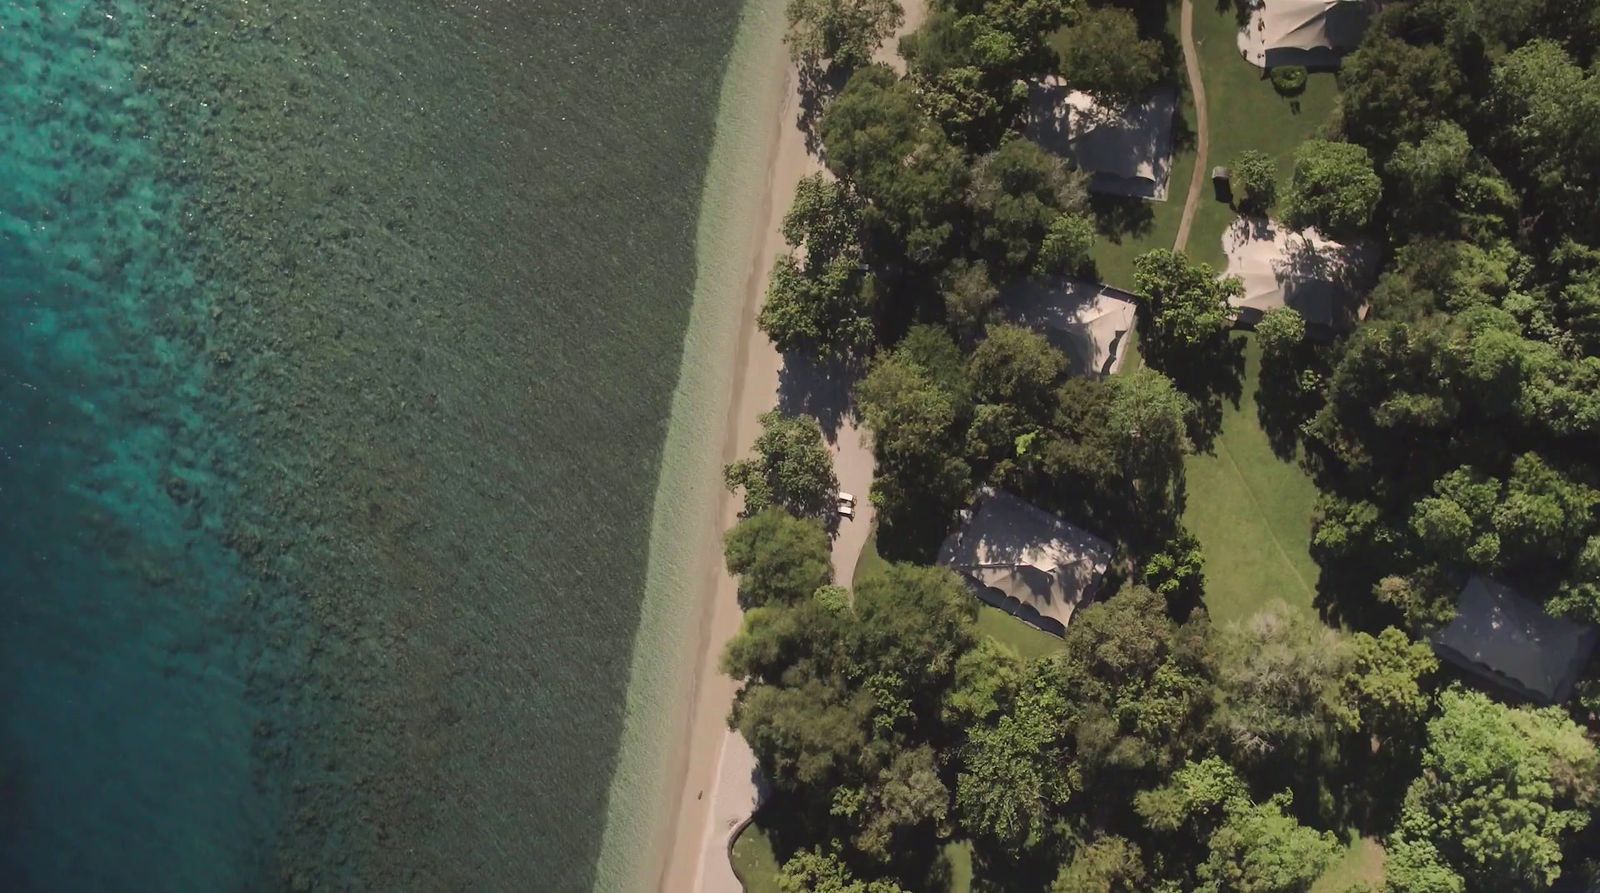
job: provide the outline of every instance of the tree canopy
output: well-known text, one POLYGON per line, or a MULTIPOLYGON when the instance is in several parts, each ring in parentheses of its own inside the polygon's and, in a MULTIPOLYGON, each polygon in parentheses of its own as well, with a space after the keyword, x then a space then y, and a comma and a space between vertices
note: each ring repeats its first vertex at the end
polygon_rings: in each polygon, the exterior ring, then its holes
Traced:
POLYGON ((1293 174, 1284 202, 1285 218, 1297 228, 1313 226, 1340 237, 1356 233, 1368 226, 1382 194, 1382 185, 1367 149, 1357 144, 1312 139, 1296 150, 1293 174))
POLYGON ((827 63, 849 69, 868 63, 874 50, 899 27, 905 16, 898 0, 788 0, 786 11, 788 30, 785 38, 792 60, 804 70, 820 71, 827 63))
POLYGON ((744 490, 744 509, 747 514, 756 514, 771 506, 779 506, 796 515, 828 520, 831 516, 838 487, 831 454, 824 442, 820 424, 811 416, 787 416, 775 409, 761 416, 762 432, 754 444, 755 456, 729 464, 723 474, 730 490, 744 490))

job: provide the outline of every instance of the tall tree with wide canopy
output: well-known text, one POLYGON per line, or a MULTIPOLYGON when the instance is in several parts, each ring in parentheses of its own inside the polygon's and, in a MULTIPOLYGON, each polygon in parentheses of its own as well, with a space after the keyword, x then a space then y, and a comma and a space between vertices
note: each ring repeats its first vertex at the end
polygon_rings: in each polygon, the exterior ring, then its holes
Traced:
POLYGON ((1391 848, 1407 852, 1404 893, 1440 889, 1544 891, 1559 876, 1564 839, 1587 824, 1600 787, 1600 757, 1593 742, 1558 708, 1535 709, 1498 704, 1481 693, 1452 689, 1440 695, 1441 713, 1428 724, 1428 740, 1423 755, 1423 774, 1412 784, 1391 848))
POLYGON ((1301 228, 1311 226, 1337 237, 1347 237, 1357 234, 1368 225, 1382 195, 1382 182, 1375 171, 1371 157, 1366 148, 1358 144, 1311 139, 1296 150, 1293 175, 1284 200, 1285 217, 1294 227, 1301 228))
POLYGON ((792 60, 803 70, 816 75, 826 63, 852 70, 869 62, 873 51, 895 32, 904 19, 904 13, 898 0, 789 0, 786 9, 788 31, 785 38, 792 60))
POLYGON ((1140 256, 1135 262, 1136 295, 1150 324, 1143 335, 1164 350, 1183 352, 1210 345, 1225 331, 1230 313, 1229 298, 1242 294, 1242 283, 1236 277, 1218 278, 1208 264, 1194 261, 1185 254, 1166 249, 1157 249, 1140 256))
POLYGON ((838 485, 830 452, 825 444, 820 426, 814 417, 802 415, 790 416, 773 409, 760 417, 762 431, 754 446, 755 456, 729 464, 724 471, 725 482, 732 491, 744 490, 744 510, 746 514, 756 514, 775 504, 798 516, 827 520, 833 511, 838 485))
POLYGON ((945 259, 944 250, 953 233, 967 179, 967 166, 960 150, 950 144, 944 133, 921 110, 914 88, 888 68, 874 65, 859 69, 824 112, 820 126, 824 157, 830 169, 867 202, 868 225, 886 230, 897 252, 916 264, 935 265, 945 259))
POLYGON ((770 275, 767 295, 756 321, 780 350, 807 350, 823 356, 847 357, 869 348, 874 336, 870 295, 862 264, 860 202, 846 185, 817 173, 804 178, 798 183, 795 200, 783 221, 783 232, 792 252, 778 258, 770 275))
POLYGON ((725 556, 729 571, 740 577, 740 594, 747 604, 792 603, 805 599, 832 580, 831 549, 826 532, 816 520, 796 518, 780 508, 772 507, 746 518, 729 531, 725 539, 725 556))
POLYGON ((1129 10, 1107 5, 1084 9, 1053 42, 1060 59, 1060 72, 1068 87, 1090 94, 1100 103, 1113 108, 1124 107, 1142 100, 1149 91, 1167 76, 1161 44, 1140 38, 1137 18, 1129 10))
POLYGON ((995 271, 1014 274, 1029 270, 1052 224, 1064 213, 1087 210, 1086 177, 1069 169, 1065 162, 1026 139, 1010 139, 994 152, 982 157, 974 164, 968 198, 976 224, 975 247, 995 271))

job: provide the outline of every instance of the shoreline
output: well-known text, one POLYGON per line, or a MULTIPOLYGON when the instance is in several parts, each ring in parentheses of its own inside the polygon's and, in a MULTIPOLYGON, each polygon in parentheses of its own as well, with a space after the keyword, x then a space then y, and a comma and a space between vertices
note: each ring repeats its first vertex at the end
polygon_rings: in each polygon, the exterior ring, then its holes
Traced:
MULTIPOLYGON (((788 250, 780 229, 801 177, 824 169, 800 128, 799 76, 782 44, 785 26, 781 0, 750 0, 726 69, 696 240, 697 282, 653 515, 645 605, 634 655, 623 744, 608 798, 607 825, 596 875, 596 890, 651 889, 669 893, 740 891, 724 846, 737 821, 748 817, 748 788, 718 805, 718 788, 725 780, 746 788, 739 774, 752 757, 729 730, 726 721, 738 684, 720 671, 721 652, 743 623, 736 581, 723 567, 722 535, 736 523, 739 503, 723 486, 721 470, 746 452, 760 433, 759 417, 777 404, 783 358, 756 324, 773 258, 788 250), (647 840, 645 851, 624 856, 621 851, 647 840)), ((864 493, 869 488, 873 462, 853 422, 844 422, 833 449, 842 480, 864 493)), ((926 0, 902 0, 906 20, 874 57, 903 73, 896 41, 926 20, 926 0)), ((869 505, 854 533, 835 542, 835 572, 846 584, 872 519, 869 505)))
MULTIPOLYGON (((696 562, 700 567, 698 636, 691 651, 696 661, 682 734, 673 743, 676 755, 674 817, 660 829, 655 889, 668 893, 699 893, 709 868, 704 854, 721 852, 726 829, 720 829, 713 813, 729 735, 726 718, 738 685, 720 671, 720 654, 742 624, 742 611, 737 602, 737 581, 724 569, 721 536, 737 521, 738 500, 723 487, 719 478, 714 535, 696 562)), ((770 121, 759 208, 746 239, 739 333, 733 361, 734 379, 724 413, 718 469, 744 455, 760 432, 759 417, 775 405, 783 359, 756 323, 773 258, 787 249, 780 228, 800 178, 822 167, 806 149, 804 135, 796 125, 800 104, 797 75, 779 41, 774 40, 769 52, 770 66, 779 73, 773 88, 778 99, 776 113, 770 121)))
POLYGON ((721 749, 707 734, 722 735, 735 683, 717 670, 721 648, 737 630, 742 616, 722 565, 721 540, 737 509, 722 483, 722 471, 756 435, 759 414, 770 406, 750 407, 751 397, 767 381, 767 404, 773 403, 781 360, 755 324, 771 259, 783 241, 777 230, 801 174, 787 158, 807 159, 802 135, 793 123, 795 89, 783 44, 782 0, 750 0, 740 15, 739 32, 723 74, 715 136, 705 178, 696 237, 697 267, 694 302, 686 335, 654 504, 644 604, 633 652, 622 744, 608 794, 605 830, 595 874, 595 890, 645 890, 662 886, 679 866, 681 848, 696 853, 710 799, 694 800, 693 792, 707 790, 721 749))

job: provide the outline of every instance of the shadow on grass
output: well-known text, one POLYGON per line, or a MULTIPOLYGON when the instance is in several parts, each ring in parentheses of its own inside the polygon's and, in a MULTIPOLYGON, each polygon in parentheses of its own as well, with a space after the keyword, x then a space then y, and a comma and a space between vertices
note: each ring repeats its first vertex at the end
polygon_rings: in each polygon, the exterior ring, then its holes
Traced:
POLYGON ((1240 406, 1243 392, 1245 340, 1224 333, 1202 348, 1175 349, 1161 346, 1153 339, 1145 339, 1141 345, 1147 363, 1170 378, 1179 391, 1185 394, 1193 404, 1194 410, 1189 422, 1189 435, 1196 451, 1211 454, 1221 429, 1225 401, 1235 408, 1240 406))
POLYGON ((1255 395, 1258 423, 1265 434, 1273 452, 1280 460, 1295 462, 1300 452, 1301 426, 1315 415, 1320 407, 1313 395, 1308 395, 1301 385, 1301 370, 1317 369, 1318 361, 1313 348, 1303 344, 1293 353, 1283 357, 1264 357, 1255 395))
POLYGON ((1139 238, 1149 233, 1154 226, 1154 214, 1150 203, 1139 199, 1101 194, 1090 194, 1090 208, 1096 220, 1097 229, 1111 243, 1120 245, 1127 238, 1139 238))

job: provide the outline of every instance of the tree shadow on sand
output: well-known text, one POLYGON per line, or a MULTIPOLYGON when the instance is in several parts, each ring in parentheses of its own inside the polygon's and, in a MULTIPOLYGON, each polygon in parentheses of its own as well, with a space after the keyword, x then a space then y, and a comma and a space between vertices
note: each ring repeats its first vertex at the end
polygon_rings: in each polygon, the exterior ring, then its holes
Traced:
POLYGON ((796 124, 803 135, 808 153, 821 155, 820 122, 828 104, 843 88, 853 73, 853 69, 831 66, 823 68, 802 65, 799 69, 798 87, 799 107, 796 124))
POLYGON ((858 363, 840 359, 821 359, 807 352, 789 351, 784 353, 778 388, 778 408, 786 414, 805 414, 817 419, 829 444, 836 443, 841 424, 853 411, 852 391, 861 371, 858 363))

